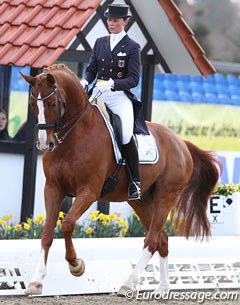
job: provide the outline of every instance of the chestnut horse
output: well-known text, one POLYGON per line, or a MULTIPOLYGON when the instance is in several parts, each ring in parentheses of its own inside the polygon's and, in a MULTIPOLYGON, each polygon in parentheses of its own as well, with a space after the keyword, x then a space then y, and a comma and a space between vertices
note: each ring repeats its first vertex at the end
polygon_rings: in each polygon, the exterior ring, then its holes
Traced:
MULTIPOLYGON (((30 102, 38 122, 38 134, 37 147, 44 152, 43 157, 43 165, 46 181, 44 192, 46 212, 46 221, 41 240, 41 253, 37 269, 26 291, 27 294, 41 294, 43 280, 46 274, 46 267, 49 250, 54 238, 54 230, 58 217, 61 203, 65 196, 71 194, 76 198, 60 226, 65 239, 66 253, 65 257, 68 262, 71 273, 76 276, 81 276, 84 271, 84 262, 77 257, 72 241, 72 235, 76 222, 92 203, 99 199, 104 182, 112 173, 116 167, 110 135, 103 119, 97 107, 91 104, 76 75, 62 64, 45 67, 44 72, 34 77, 22 75, 31 87, 30 102)), ((136 288, 141 274, 149 260, 157 250, 160 255, 160 290, 169 288, 167 259, 168 253, 168 239, 163 227, 169 212, 172 211, 172 223, 180 234, 186 237, 193 236, 202 238, 210 234, 210 226, 206 214, 207 202, 219 178, 219 162, 214 154, 200 149, 189 142, 184 141, 169 129, 159 124, 147 122, 147 126, 155 138, 160 157, 156 164, 152 165, 148 164, 140 165, 140 173, 143 194, 142 201, 132 201, 128 202, 136 212, 147 231, 142 254, 138 263, 128 279, 119 290, 119 295, 124 295, 127 290, 136 288)), ((124 165, 119 172, 119 183, 114 191, 104 196, 101 200, 122 202, 127 201, 128 175, 124 165)))

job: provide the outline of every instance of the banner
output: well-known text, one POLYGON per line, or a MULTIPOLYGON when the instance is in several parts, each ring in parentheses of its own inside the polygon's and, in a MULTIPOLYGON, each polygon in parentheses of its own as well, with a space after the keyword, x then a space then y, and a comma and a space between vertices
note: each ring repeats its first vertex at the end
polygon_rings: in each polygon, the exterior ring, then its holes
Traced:
POLYGON ((226 151, 240 151, 240 107, 228 105, 208 104, 199 104, 176 102, 172 102, 168 101, 164 102, 154 101, 152 108, 152 121, 155 122, 160 123, 168 127, 178 134, 182 139, 187 140, 204 149, 208 149, 217 151, 221 150, 226 151))
POLYGON ((9 119, 8 128, 9 134, 12 138, 15 135, 18 130, 27 119, 28 107, 28 92, 12 91, 11 90, 10 99, 9 119))

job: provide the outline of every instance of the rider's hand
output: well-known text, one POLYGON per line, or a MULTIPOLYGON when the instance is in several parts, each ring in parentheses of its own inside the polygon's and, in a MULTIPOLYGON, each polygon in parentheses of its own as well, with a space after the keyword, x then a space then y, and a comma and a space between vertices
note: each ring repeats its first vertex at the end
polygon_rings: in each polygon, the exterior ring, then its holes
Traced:
POLYGON ((89 83, 88 82, 86 79, 82 79, 81 81, 80 79, 80 84, 81 84, 84 90, 86 90, 89 83))
POLYGON ((113 89, 114 87, 114 82, 111 78, 107 81, 103 81, 96 84, 96 87, 102 92, 113 89))

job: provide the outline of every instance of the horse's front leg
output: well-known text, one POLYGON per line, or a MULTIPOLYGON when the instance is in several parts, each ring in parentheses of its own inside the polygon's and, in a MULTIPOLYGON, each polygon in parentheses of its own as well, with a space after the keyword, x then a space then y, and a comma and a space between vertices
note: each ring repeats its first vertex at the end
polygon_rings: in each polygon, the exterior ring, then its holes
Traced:
POLYGON ((46 219, 45 224, 41 238, 41 251, 37 266, 33 277, 30 282, 26 291, 24 292, 28 295, 37 295, 42 293, 42 289, 43 285, 42 282, 46 275, 46 269, 47 261, 49 250, 52 244, 54 236, 54 231, 57 221, 59 213, 60 205, 64 197, 64 195, 59 194, 58 190, 47 185, 46 184, 44 194, 45 192, 45 199, 46 219))
POLYGON ((77 221, 81 216, 91 205, 95 201, 97 197, 90 189, 85 188, 78 192, 79 194, 75 199, 72 206, 67 214, 64 219, 61 226, 61 230, 64 236, 65 240, 66 253, 65 258, 69 264, 69 268, 72 275, 76 276, 80 276, 84 273, 85 269, 84 261, 77 257, 75 249, 72 240, 72 235, 75 228, 75 225, 77 221))

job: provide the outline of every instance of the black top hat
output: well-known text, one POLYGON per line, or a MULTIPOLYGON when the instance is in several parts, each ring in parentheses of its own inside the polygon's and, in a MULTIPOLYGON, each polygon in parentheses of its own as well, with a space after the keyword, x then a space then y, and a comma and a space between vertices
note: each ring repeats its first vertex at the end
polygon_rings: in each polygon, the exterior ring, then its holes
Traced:
POLYGON ((105 17, 115 19, 122 18, 126 18, 131 17, 130 13, 128 12, 129 8, 129 6, 127 5, 116 4, 112 4, 108 6, 108 11, 104 13, 105 17))

